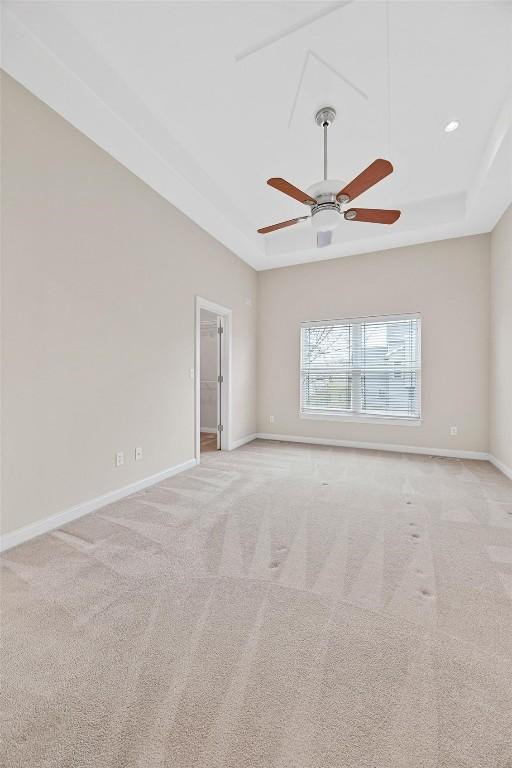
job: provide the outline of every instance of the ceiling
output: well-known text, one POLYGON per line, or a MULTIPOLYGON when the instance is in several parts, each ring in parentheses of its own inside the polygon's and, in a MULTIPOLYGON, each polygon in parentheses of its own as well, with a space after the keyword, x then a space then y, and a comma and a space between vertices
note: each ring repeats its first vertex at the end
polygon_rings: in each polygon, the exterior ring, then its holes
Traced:
POLYGON ((257 270, 488 231, 512 199, 512 2, 408 2, 366 2, 362 0, 339 2, 10 2, 4 3, 2 68, 257 270), (401 208, 403 217, 392 227, 341 220, 330 247, 316 249, 314 232, 308 221, 263 237, 256 228, 307 213, 307 208, 266 185, 268 176, 282 176, 303 189, 322 178, 322 135, 313 118, 317 108, 330 103, 337 109, 337 119, 329 134, 329 177, 349 181, 377 157, 390 159, 395 173, 357 199, 358 206, 401 208), (445 134, 444 125, 454 119, 461 121, 459 130, 445 134))

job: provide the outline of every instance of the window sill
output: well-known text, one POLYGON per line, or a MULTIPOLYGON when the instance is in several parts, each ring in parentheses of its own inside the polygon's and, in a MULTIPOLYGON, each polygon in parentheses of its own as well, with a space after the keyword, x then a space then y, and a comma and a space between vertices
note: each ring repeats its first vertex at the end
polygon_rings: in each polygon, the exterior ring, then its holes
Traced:
POLYGON ((395 426, 420 426, 423 419, 414 417, 410 418, 406 417, 393 417, 373 415, 364 415, 345 413, 332 413, 332 414, 320 412, 316 413, 312 412, 300 412, 298 418, 306 420, 331 421, 352 422, 376 424, 395 426))

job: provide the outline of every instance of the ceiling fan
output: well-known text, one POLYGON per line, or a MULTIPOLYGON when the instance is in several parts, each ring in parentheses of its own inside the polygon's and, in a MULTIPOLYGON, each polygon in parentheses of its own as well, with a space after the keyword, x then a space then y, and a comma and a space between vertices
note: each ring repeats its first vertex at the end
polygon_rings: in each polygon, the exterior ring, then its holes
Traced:
POLYGON ((323 129, 324 145, 324 179, 308 188, 306 193, 282 178, 269 178, 267 184, 311 208, 310 216, 302 216, 258 229, 258 233, 265 234, 296 224, 300 221, 310 219, 317 233, 317 247, 323 247, 331 244, 333 231, 337 226, 342 215, 346 220, 384 224, 391 224, 397 221, 401 212, 397 210, 354 208, 344 209, 347 204, 390 174, 394 170, 392 165, 388 160, 377 159, 348 184, 327 178, 327 130, 334 121, 337 111, 332 107, 324 107, 315 114, 315 123, 323 129))

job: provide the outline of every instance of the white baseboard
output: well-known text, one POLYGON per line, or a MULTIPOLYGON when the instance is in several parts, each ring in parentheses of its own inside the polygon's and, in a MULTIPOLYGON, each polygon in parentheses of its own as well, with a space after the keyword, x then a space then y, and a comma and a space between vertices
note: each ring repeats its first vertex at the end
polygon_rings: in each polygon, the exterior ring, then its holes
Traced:
POLYGON ((499 460, 491 454, 489 454, 489 461, 507 477, 512 481, 512 468, 504 464, 499 460))
POLYGON ((114 490, 88 501, 82 503, 61 512, 15 530, 0 537, 0 551, 4 551, 80 517, 91 512, 130 495, 179 473, 194 467, 197 463, 196 459, 191 459, 183 463, 169 468, 119 489, 114 490))
POLYGON ((230 450, 234 450, 256 439, 259 435, 254 433, 231 443, 230 450))
POLYGON ((217 428, 213 427, 212 428, 206 427, 200 427, 200 433, 215 433, 218 431, 217 428))
POLYGON ((455 458, 481 460, 488 460, 489 456, 487 452, 472 451, 451 449, 443 449, 414 446, 364 442, 312 437, 297 436, 266 433, 257 433, 254 437, 260 439, 321 445, 362 449, 431 455, 455 458))

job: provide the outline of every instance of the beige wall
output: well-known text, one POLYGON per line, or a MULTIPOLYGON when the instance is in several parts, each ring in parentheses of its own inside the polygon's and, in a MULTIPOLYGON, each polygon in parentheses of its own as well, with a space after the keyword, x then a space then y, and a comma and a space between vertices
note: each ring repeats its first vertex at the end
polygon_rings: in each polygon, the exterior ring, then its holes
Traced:
POLYGON ((491 235, 491 333, 490 356, 491 361, 490 408, 490 453, 512 473, 512 206, 510 206, 496 226, 491 235))
POLYGON ((488 451, 489 237, 481 235, 267 271, 259 274, 258 349, 258 431, 264 433, 473 451, 488 451), (304 420, 299 418, 299 325, 301 321, 415 312, 422 313, 422 426, 409 426, 304 420), (450 426, 458 426, 458 437, 450 436, 450 426), (272 414, 276 422, 268 423, 272 414))
POLYGON ((3 251, 3 531, 10 531, 193 458, 194 454, 194 385, 188 370, 194 366, 195 293, 233 309, 232 436, 234 440, 255 432, 256 273, 12 79, 2 76, 3 251), (125 466, 116 469, 113 459, 117 450, 125 451, 125 466), (143 446, 143 461, 134 462, 134 448, 143 446))

